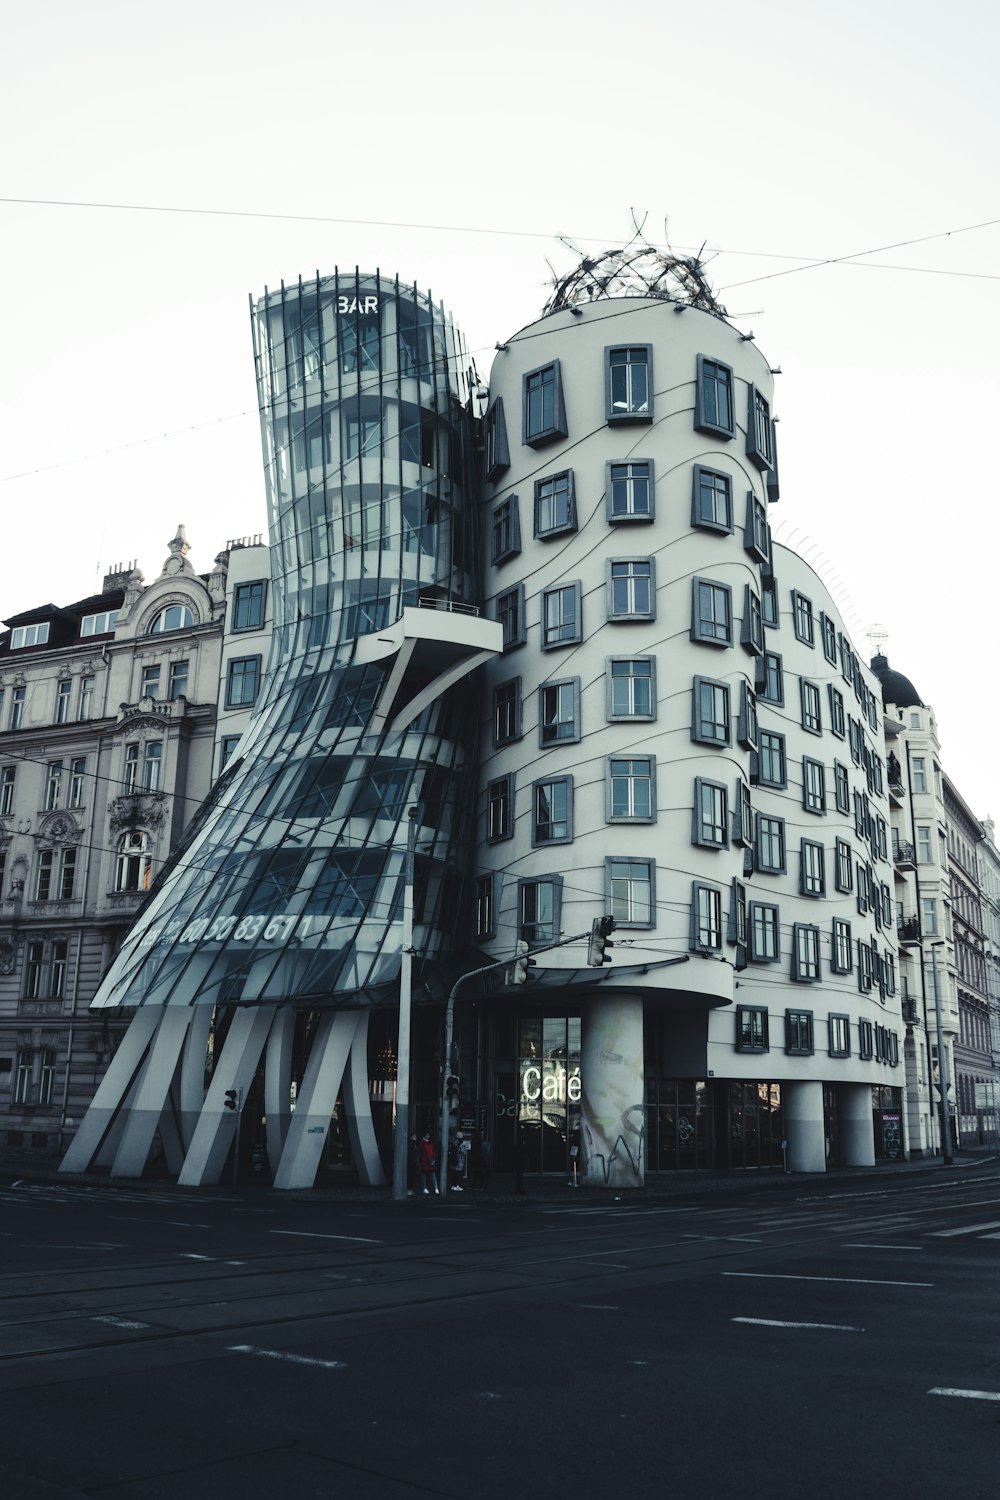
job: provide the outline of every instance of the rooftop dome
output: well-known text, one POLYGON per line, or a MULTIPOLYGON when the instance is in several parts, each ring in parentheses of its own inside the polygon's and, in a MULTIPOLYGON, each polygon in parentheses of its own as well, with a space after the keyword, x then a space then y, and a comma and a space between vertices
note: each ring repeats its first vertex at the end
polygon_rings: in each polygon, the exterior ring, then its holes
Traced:
POLYGON ((908 678, 899 672, 890 669, 887 657, 878 653, 871 659, 870 668, 881 684, 883 705, 894 705, 898 708, 917 707, 924 706, 916 690, 908 678))

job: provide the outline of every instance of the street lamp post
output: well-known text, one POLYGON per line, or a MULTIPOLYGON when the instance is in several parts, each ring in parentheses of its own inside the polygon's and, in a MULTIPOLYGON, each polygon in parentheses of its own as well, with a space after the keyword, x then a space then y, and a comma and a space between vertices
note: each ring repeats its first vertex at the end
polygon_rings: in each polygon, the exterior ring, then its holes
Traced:
POLYGON ((953 1164, 948 1100, 949 1086, 949 1071, 943 1036, 940 989, 937 962, 937 949, 944 945, 944 941, 930 944, 935 1006, 936 1037, 940 1098, 940 1127, 943 1165, 953 1164))
POLYGON ((407 1173, 409 1149, 409 1108, 411 1043, 410 1036, 412 983, 414 858, 418 808, 410 807, 408 814, 407 842, 404 878, 399 1020, 396 1056, 395 1125, 393 1164, 393 1200, 404 1200, 407 1196, 407 1173))

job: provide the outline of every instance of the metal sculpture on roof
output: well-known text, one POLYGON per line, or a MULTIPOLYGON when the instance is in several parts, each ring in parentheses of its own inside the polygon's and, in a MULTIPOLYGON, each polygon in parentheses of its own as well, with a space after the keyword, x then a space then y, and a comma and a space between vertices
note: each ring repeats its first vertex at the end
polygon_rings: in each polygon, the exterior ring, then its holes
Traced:
POLYGON ((623 247, 608 249, 588 255, 564 236, 559 241, 579 257, 577 265, 566 274, 559 275, 552 269, 552 292, 543 309, 543 316, 600 300, 625 296, 656 297, 697 308, 723 318, 727 311, 718 301, 708 281, 700 254, 685 257, 674 254, 668 242, 664 250, 645 239, 642 224, 636 223, 634 237, 623 247))

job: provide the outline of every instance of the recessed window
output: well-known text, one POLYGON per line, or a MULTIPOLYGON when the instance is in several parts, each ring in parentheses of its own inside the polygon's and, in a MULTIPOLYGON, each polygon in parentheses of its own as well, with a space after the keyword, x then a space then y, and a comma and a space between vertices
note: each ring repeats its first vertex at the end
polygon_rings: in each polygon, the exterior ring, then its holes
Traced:
POLYGON ((771 576, 770 578, 762 578, 762 592, 761 599, 763 620, 766 627, 779 628, 780 616, 778 600, 777 581, 771 576))
POLYGON ((785 738, 783 734, 773 731, 761 731, 760 738, 758 769, 758 785, 782 789, 786 787, 787 781, 785 738))
POLYGON ((656 815, 655 790, 655 760, 649 756, 626 757, 610 757, 607 762, 606 778, 606 817, 608 822, 653 822, 656 815))
POLYGON ((803 729, 815 734, 820 734, 822 730, 820 690, 815 683, 803 678, 800 682, 801 710, 801 721, 803 729))
POLYGON ((532 789, 533 806, 532 839, 533 847, 554 843, 569 843, 572 838, 573 786, 572 777, 564 777, 535 782, 532 789))
POLYGON ((577 530, 574 481, 572 471, 564 471, 535 481, 534 492, 534 533, 537 538, 546 538, 577 530))
POLYGON ((797 590, 792 590, 793 626, 796 638, 811 647, 814 645, 814 628, 813 609, 811 601, 797 590))
POLYGON ((848 841, 838 838, 835 845, 835 889, 842 893, 850 893, 853 889, 853 866, 851 846, 848 841))
POLYGON ((519 937, 530 943, 540 943, 554 940, 560 934, 562 879, 559 875, 539 879, 527 879, 519 881, 518 901, 519 905, 519 937))
POLYGON ((14 627, 10 633, 10 650, 20 649, 45 644, 49 638, 49 621, 14 627))
POLYGON ((722 947, 722 894, 717 888, 694 881, 692 889, 691 930, 691 949, 698 952, 719 952, 722 947))
POLYGON ((26 687, 22 685, 14 688, 11 700, 9 727, 12 732, 23 728, 26 697, 26 687))
POLYGON ((692 607, 691 640, 726 647, 732 645, 732 598, 730 586, 709 579, 696 577, 692 581, 692 607))
POLYGON ((504 652, 524 644, 525 639, 524 598, 524 584, 520 583, 499 594, 496 601, 496 617, 502 628, 502 641, 504 652))
POLYGON ((168 696, 170 701, 175 701, 180 698, 188 696, 189 672, 189 662, 185 660, 171 662, 169 669, 168 696))
POLYGON ((744 590, 744 605, 741 632, 741 644, 753 655, 760 655, 764 648, 764 633, 761 601, 751 585, 747 584, 744 590))
POLYGON ((160 664, 142 666, 140 678, 140 698, 147 698, 156 699, 159 693, 161 670, 160 664))
POLYGON ((873 979, 872 950, 868 943, 859 938, 857 946, 857 962, 858 987, 860 992, 867 993, 871 991, 873 979))
POLYGON ((250 582, 240 583, 235 586, 233 597, 231 629, 236 632, 263 628, 264 622, 267 583, 263 580, 255 580, 250 582))
POLYGON ((561 743, 571 743, 579 740, 581 735, 580 718, 580 678, 573 678, 558 682, 546 683, 539 688, 539 743, 542 748, 561 743))
POLYGON ((850 810, 849 774, 846 766, 839 762, 834 762, 835 781, 834 785, 835 795, 835 802, 838 812, 848 814, 850 810))
POLYGON ((747 495, 746 519, 744 529, 744 549, 761 563, 768 563, 770 555, 770 539, 765 506, 750 490, 747 495))
POLYGON ((485 459, 486 479, 491 482, 510 464, 509 450, 502 398, 497 398, 489 408, 485 421, 485 459))
POLYGON ((507 775, 494 779, 489 783, 487 791, 487 840, 492 843, 508 839, 513 835, 513 776, 507 775))
POLYGON ((800 1055, 811 1055, 814 1049, 813 1042, 813 1012, 787 1009, 785 1015, 785 1050, 787 1054, 800 1055))
POLYGON ((476 879, 476 922, 475 929, 477 938, 486 938, 495 936, 494 885, 494 876, 490 874, 476 879))
POLYGON ((847 919, 834 918, 832 923, 831 944, 831 969, 833 973, 844 974, 850 973, 852 969, 852 943, 851 924, 847 919))
POLYGON ((870 1059, 874 1056, 873 1037, 873 1027, 871 1022, 862 1019, 859 1023, 859 1057, 863 1059, 870 1059))
POLYGON ((60 724, 65 724, 69 721, 72 690, 72 681, 67 678, 59 681, 57 688, 56 711, 55 723, 60 724))
POLYGON ((781 956, 779 907, 769 903, 751 902, 749 910, 749 955, 752 960, 758 962, 777 962, 781 956))
POLYGON ((793 928, 792 979, 797 982, 818 982, 820 978, 819 928, 813 925, 796 923, 793 928))
POLYGON ((120 612, 116 609, 86 615, 82 617, 80 629, 80 637, 87 637, 114 632, 120 612))
POLYGON ((803 808, 812 813, 823 815, 826 811, 825 766, 820 762, 805 756, 802 763, 803 771, 803 808))
POLYGON ((611 423, 632 422, 650 422, 652 417, 652 345, 610 347, 605 351, 606 365, 607 422, 611 423))
POLYGON ((134 831, 124 833, 119 840, 116 859, 115 890, 119 892, 136 892, 149 890, 152 880, 152 849, 150 837, 146 832, 134 831))
POLYGON ((520 677, 495 685, 493 692, 493 730, 494 744, 498 747, 518 739, 521 734, 520 677))
POLYGON ((654 516, 654 492, 651 461, 629 461, 609 464, 607 468, 606 492, 607 496, 607 520, 611 523, 634 521, 651 521, 654 516))
POLYGON ((692 833, 692 841, 695 845, 714 848, 728 848, 728 792, 724 785, 696 777, 694 785, 694 799, 692 833))
POLYGON ((695 430, 726 438, 734 437, 733 370, 728 365, 699 354, 697 358, 696 397, 694 420, 695 430))
POLYGON ((499 504, 494 510, 492 520, 492 562, 496 566, 521 552, 521 543, 518 500, 518 496, 510 496, 499 504))
POLYGON ((655 572, 653 560, 649 558, 611 559, 607 564, 608 610, 608 620, 640 619, 649 621, 655 617, 655 572))
POLYGON ((731 742, 730 691, 727 684, 696 676, 693 685, 692 739, 696 742, 719 746, 728 746, 731 742))
POLYGON ((523 375, 523 441, 527 446, 537 447, 561 437, 566 437, 567 431, 559 360, 523 375))
POLYGON ((845 735, 845 712, 843 695, 834 687, 832 683, 828 683, 828 693, 830 712, 830 727, 833 734, 842 739, 845 735))
POLYGON ((772 469, 774 461, 774 450, 773 433, 769 405, 766 399, 754 385, 748 385, 748 413, 747 422, 746 453, 760 470, 764 471, 772 469))
POLYGON ((142 767, 142 789, 151 792, 160 790, 162 777, 162 756, 163 746, 161 741, 147 741, 143 750, 142 767))
POLYGON ((8 815, 12 812, 13 807, 16 779, 16 766, 6 766, 0 772, 0 815, 8 815))
POLYGON ((229 661, 227 671, 226 708, 234 708, 251 705, 255 702, 260 688, 261 655, 234 658, 229 661))
POLYGON ((606 674, 608 697, 607 715, 610 721, 633 719, 650 721, 655 718, 656 704, 655 679, 655 660, 652 656, 631 658, 610 658, 607 663, 606 674))
POLYGON ((219 755, 218 774, 222 774, 232 758, 240 739, 240 735, 225 735, 220 738, 219 745, 219 755))
POLYGON ((758 812, 756 816, 756 867, 759 872, 776 874, 785 872, 785 826, 782 818, 758 812))
POLYGON ((777 706, 784 706, 783 668, 782 657, 778 652, 764 652, 762 660, 758 665, 759 677, 759 695, 761 701, 777 706))
POLYGON ((617 926, 641 927, 648 928, 653 926, 654 895, 653 884, 654 869, 652 861, 613 857, 605 860, 607 912, 614 917, 617 926))
POLYGON ((80 681, 80 687, 78 711, 78 718, 82 721, 89 720, 92 715, 95 680, 94 676, 83 676, 80 681))
POLYGON ((193 622, 193 615, 191 609, 185 605, 174 604, 162 609, 153 619, 148 628, 147 634, 155 634, 173 631, 190 627, 193 622))
POLYGON ((46 810, 52 810, 60 806, 63 769, 63 762, 60 760, 49 763, 47 767, 44 806, 46 810))
POLYGON ((769 1049, 768 1032, 768 1014, 765 1008, 745 1006, 736 1006, 736 1050, 740 1052, 765 1052, 769 1049))
POLYGON ((800 844, 800 888, 803 895, 820 898, 825 892, 824 847, 815 841, 803 839, 800 844))
POLYGON ((732 510, 732 483, 729 475, 700 466, 694 466, 693 480, 692 526, 731 534, 733 529, 732 510))
POLYGON ((579 642, 582 638, 581 601, 581 585, 577 582, 545 590, 542 595, 541 625, 542 629, 541 648, 545 650, 579 642))
POLYGON ((830 1056, 839 1057, 850 1057, 850 1016, 842 1014, 829 1015, 828 1022, 828 1048, 830 1056))
POLYGON ((836 665, 837 659, 837 632, 834 620, 824 612, 821 612, 819 617, 823 652, 830 664, 836 665))

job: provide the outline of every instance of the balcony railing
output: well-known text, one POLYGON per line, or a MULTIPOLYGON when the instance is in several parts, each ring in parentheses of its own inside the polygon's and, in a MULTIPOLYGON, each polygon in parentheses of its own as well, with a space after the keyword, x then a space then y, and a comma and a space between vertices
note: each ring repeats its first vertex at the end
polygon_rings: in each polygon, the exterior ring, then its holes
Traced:
POLYGON ((916 868, 916 857, 914 845, 904 841, 893 841, 893 859, 898 868, 916 868))
POLYGON ((916 916, 905 916, 897 919, 896 927, 898 940, 901 944, 916 945, 920 943, 920 930, 919 921, 916 916))

